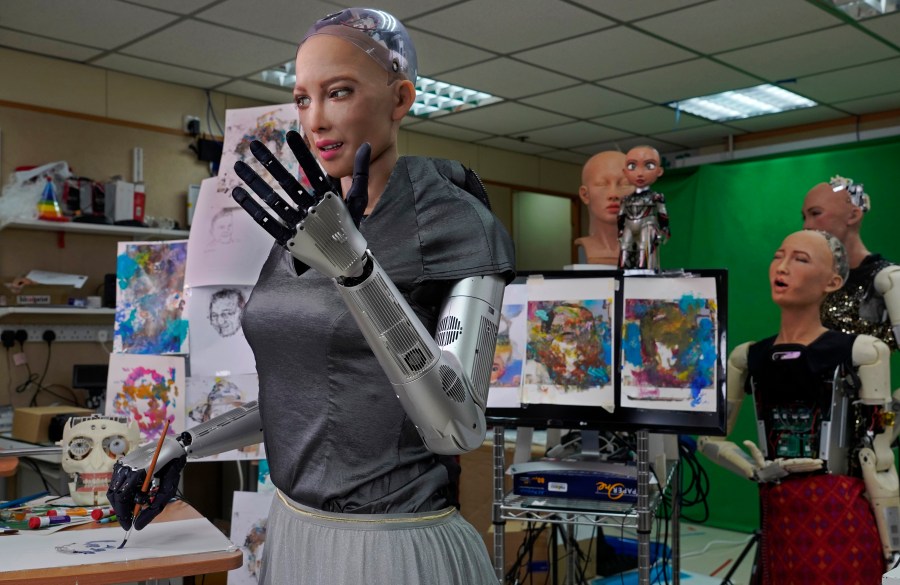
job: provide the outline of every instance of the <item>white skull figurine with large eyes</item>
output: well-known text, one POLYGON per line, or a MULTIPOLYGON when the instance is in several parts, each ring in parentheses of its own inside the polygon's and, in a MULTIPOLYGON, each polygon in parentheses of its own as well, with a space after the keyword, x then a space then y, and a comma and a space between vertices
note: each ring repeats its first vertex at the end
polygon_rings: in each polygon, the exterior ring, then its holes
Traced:
POLYGON ((137 424, 125 417, 110 417, 97 414, 86 417, 72 417, 65 423, 62 439, 58 444, 62 447, 62 469, 72 477, 69 483, 70 494, 76 504, 88 506, 108 504, 106 494, 115 462, 121 457, 139 445, 140 438, 137 424))

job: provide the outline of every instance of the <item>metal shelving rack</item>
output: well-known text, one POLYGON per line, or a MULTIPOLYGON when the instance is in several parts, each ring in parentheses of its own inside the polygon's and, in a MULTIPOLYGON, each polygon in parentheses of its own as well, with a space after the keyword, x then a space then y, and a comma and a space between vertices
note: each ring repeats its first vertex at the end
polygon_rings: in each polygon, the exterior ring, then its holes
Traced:
MULTIPOLYGON (((522 506, 525 498, 512 493, 506 493, 504 485, 505 461, 505 427, 495 425, 493 441, 493 495, 492 518, 494 529, 493 552, 495 574, 502 585, 504 578, 505 558, 504 541, 506 520, 549 523, 565 526, 570 537, 574 537, 574 526, 579 525, 636 529, 638 536, 638 573, 640 585, 650 585, 650 538, 654 513, 662 495, 658 490, 651 493, 649 458, 649 433, 645 430, 637 431, 637 474, 638 496, 636 504, 596 502, 590 510, 542 509, 522 506)), ((670 470, 664 489, 672 491, 674 504, 672 515, 672 584, 679 585, 679 541, 678 502, 681 477, 678 461, 670 461, 666 468, 670 470)), ((577 560, 575 555, 568 555, 567 583, 574 585, 577 571, 577 560)))

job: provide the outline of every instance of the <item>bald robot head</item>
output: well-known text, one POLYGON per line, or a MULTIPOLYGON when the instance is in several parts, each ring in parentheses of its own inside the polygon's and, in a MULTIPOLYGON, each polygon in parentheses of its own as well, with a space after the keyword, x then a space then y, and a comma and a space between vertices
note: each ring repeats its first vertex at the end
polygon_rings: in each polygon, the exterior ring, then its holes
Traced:
POLYGON ((585 164, 582 171, 582 182, 579 192, 579 196, 583 203, 587 206, 592 219, 600 222, 615 224, 617 220, 621 199, 635 190, 624 175, 626 155, 618 151, 603 151, 590 158, 585 164))
POLYGON ((803 225, 805 229, 821 230, 833 234, 846 245, 848 236, 852 234, 858 234, 864 213, 863 209, 853 204, 850 194, 846 189, 842 188, 836 191, 829 183, 822 182, 810 189, 805 198, 802 209, 803 225))

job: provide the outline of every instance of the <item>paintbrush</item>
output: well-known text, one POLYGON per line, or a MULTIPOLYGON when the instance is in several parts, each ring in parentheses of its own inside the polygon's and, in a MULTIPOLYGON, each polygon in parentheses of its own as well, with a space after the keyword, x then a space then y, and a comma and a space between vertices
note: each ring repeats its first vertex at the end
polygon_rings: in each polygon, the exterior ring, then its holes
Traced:
MULTIPOLYGON (((141 489, 141 493, 146 497, 148 493, 150 485, 161 448, 166 437, 169 426, 169 421, 167 420, 154 453, 141 489)), ((132 525, 129 529, 122 543, 118 548, 122 549, 125 545, 133 528, 133 523, 141 511, 142 503, 136 503, 133 512, 132 525)))

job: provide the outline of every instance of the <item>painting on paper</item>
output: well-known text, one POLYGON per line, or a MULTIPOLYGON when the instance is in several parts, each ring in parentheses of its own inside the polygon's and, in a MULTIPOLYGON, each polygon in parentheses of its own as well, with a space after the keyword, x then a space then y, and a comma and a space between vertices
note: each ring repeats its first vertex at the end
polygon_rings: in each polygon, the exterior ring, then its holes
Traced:
POLYGON ((168 435, 176 436, 185 430, 185 358, 180 356, 163 356, 124 354, 110 354, 105 414, 109 416, 125 416, 137 422, 142 442, 158 441, 167 420, 170 424, 168 435))
POLYGON ((633 278, 625 280, 622 343, 623 360, 621 406, 686 411, 710 412, 716 410, 717 328, 717 306, 715 282, 714 278, 633 278))
POLYGON ((614 407, 613 384, 613 335, 615 279, 586 278, 574 280, 550 280, 528 283, 526 357, 521 402, 527 404, 554 404, 600 406, 612 411, 614 407))
POLYGON ((235 491, 233 500, 230 539, 233 543, 242 549, 244 561, 243 565, 239 568, 229 571, 227 581, 229 585, 256 585, 259 581, 259 573, 266 539, 267 519, 274 492, 249 492, 235 491))
POLYGON ((154 354, 186 353, 188 348, 188 323, 185 311, 184 279, 187 254, 187 240, 160 242, 120 242, 118 246, 117 265, 117 288, 114 333, 114 353, 154 354))
POLYGON ((526 314, 526 286, 522 284, 510 284, 505 289, 490 380, 490 387, 488 397, 488 408, 516 408, 520 406, 519 401, 525 357, 527 323, 526 314))
MULTIPOLYGON (((192 376, 187 378, 186 423, 188 428, 208 421, 246 403, 257 400, 259 390, 257 374, 230 376, 192 376)), ((262 443, 204 458, 204 460, 225 460, 258 459, 265 457, 262 443)))
POLYGON ((222 375, 226 376, 256 372, 255 361, 252 351, 244 335, 242 324, 243 311, 252 290, 253 286, 204 286, 189 289, 188 314, 191 336, 190 370, 192 375, 199 376, 222 375))

